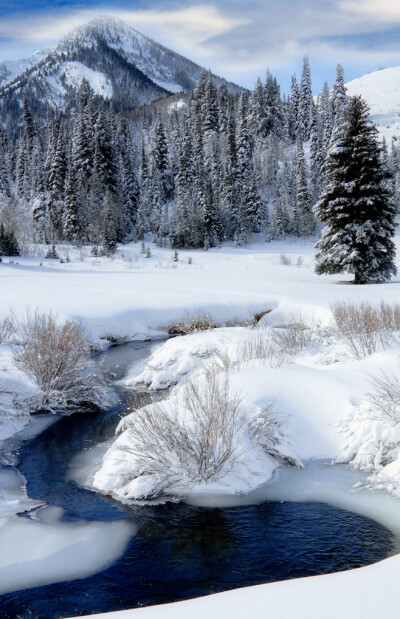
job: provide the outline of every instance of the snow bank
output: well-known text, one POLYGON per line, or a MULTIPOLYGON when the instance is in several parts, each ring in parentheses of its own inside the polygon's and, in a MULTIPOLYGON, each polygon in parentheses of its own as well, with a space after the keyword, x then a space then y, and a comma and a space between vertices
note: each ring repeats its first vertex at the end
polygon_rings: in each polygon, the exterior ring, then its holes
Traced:
POLYGON ((15 368, 11 351, 6 345, 0 345, 0 443, 19 432, 30 422, 30 416, 26 404, 26 400, 34 395, 38 392, 38 388, 30 381, 26 375, 15 368))

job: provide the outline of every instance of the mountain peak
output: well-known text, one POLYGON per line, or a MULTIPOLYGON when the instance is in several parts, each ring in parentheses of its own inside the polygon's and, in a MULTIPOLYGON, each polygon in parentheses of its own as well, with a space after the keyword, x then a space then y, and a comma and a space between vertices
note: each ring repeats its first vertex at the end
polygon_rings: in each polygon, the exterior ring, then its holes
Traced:
MULTIPOLYGON (((120 101, 128 109, 163 98, 171 94, 194 89, 199 78, 202 67, 142 34, 120 20, 108 15, 100 15, 87 23, 76 28, 64 37, 56 47, 25 61, 20 70, 4 64, 0 66, 0 113, 3 121, 12 111, 15 100, 27 96, 33 108, 44 114, 47 107, 64 108, 74 100, 74 94, 85 77, 95 93, 104 98, 120 101)), ((232 92, 242 92, 241 88, 214 75, 216 84, 225 83, 232 92)))

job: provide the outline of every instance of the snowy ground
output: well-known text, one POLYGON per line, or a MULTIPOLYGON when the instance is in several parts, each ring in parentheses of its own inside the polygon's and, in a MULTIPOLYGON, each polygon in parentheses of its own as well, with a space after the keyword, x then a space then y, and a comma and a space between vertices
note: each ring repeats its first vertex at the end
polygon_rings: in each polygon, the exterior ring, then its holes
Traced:
POLYGON ((386 138, 388 144, 394 136, 397 141, 400 135, 400 120, 399 111, 400 89, 400 67, 391 67, 393 68, 384 69, 365 75, 346 84, 348 96, 360 95, 366 100, 371 110, 371 118, 379 130, 380 135, 386 138))
MULTIPOLYGON (((39 256, 19 258, 17 262, 0 264, 0 289, 5 291, 0 300, 0 313, 23 313, 28 303, 31 308, 41 308, 79 320, 89 328, 97 345, 102 346, 110 339, 135 339, 158 335, 189 313, 207 312, 222 329, 170 340, 155 352, 150 364, 142 372, 140 379, 154 388, 183 383, 188 376, 198 375, 215 351, 229 351, 233 359, 230 375, 234 390, 241 390, 249 414, 254 414, 273 399, 277 411, 283 415, 287 442, 306 467, 312 459, 349 460, 372 475, 371 481, 399 496, 398 476, 400 453, 388 464, 379 457, 380 439, 384 434, 388 442, 397 440, 395 427, 369 410, 364 397, 369 388, 369 374, 397 364, 398 346, 358 361, 354 360, 344 345, 331 330, 330 304, 336 300, 352 301, 359 300, 398 302, 400 278, 383 285, 349 286, 350 276, 315 276, 313 268, 314 249, 311 242, 259 242, 243 250, 227 246, 216 250, 179 252, 179 261, 175 264, 172 251, 151 247, 152 256, 146 260, 138 243, 123 247, 113 259, 91 257, 88 250, 68 250, 70 262, 48 261, 39 256), (241 341, 249 330, 242 326, 253 313, 269 311, 263 320, 266 331, 301 319, 312 326, 312 336, 306 347, 278 367, 268 362, 237 363, 235 356, 241 341), (290 259, 291 264, 282 264, 282 253, 290 259)), ((230 616, 244 616, 244 606, 254 608, 255 617, 268 607, 270 617, 376 617, 386 612, 396 617, 398 605, 393 581, 400 564, 399 558, 395 557, 377 565, 348 573, 263 586, 164 607, 136 610, 151 617, 200 615, 221 616, 221 605, 228 605, 230 616), (369 594, 360 596, 361 588, 369 594)), ((8 379, 13 392, 31 388, 24 377, 16 374, 7 347, 0 348, 0 380, 8 379)), ((241 490, 247 491, 265 481, 250 472, 241 490)), ((138 378, 133 371, 126 380, 133 388, 138 378)), ((12 426, 3 423, 3 436, 12 433, 12 426)), ((8 408, 10 395, 5 394, 0 404, 8 408)), ((14 418, 14 424, 27 422, 23 416, 14 418)), ((199 487, 198 501, 207 489, 199 487)), ((60 248, 61 255, 66 258, 67 248, 60 248)), ((236 491, 234 482, 225 492, 236 491)), ((275 465, 267 470, 272 476, 275 465)))

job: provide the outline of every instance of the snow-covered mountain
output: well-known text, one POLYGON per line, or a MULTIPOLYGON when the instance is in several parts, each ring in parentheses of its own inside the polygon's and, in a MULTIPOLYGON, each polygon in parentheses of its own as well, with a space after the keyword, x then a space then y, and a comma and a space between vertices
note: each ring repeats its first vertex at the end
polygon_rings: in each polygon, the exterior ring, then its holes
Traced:
MULTIPOLYGON (((193 89, 200 74, 201 67, 188 59, 168 49, 120 21, 108 16, 102 16, 76 29, 62 39, 58 46, 36 53, 28 59, 0 64, 0 98, 3 118, 14 111, 16 101, 26 94, 33 108, 40 109, 49 106, 63 108, 79 86, 83 78, 87 79, 95 92, 105 98, 123 101, 126 107, 131 108, 144 103, 148 103, 174 93, 193 89)), ((230 90, 240 92, 241 88, 214 75, 216 83, 226 82, 230 90)))
POLYGON ((365 75, 346 84, 348 96, 360 95, 366 100, 370 108, 372 120, 376 125, 382 137, 384 136, 388 142, 393 136, 400 137, 400 66, 397 67, 381 70, 365 75))

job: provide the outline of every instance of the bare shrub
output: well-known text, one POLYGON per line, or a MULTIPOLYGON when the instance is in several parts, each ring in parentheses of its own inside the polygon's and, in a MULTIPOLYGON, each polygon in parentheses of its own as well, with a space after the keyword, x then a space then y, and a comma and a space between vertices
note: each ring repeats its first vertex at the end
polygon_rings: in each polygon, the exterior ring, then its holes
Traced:
POLYGON ((210 330, 219 327, 206 312, 200 312, 196 314, 192 314, 188 312, 183 317, 181 321, 172 325, 168 329, 168 333, 171 335, 185 335, 194 333, 200 331, 210 330))
POLYGON ((7 343, 10 339, 14 331, 14 327, 13 322, 11 315, 7 316, 6 316, 1 320, 0 321, 0 344, 7 343))
POLYGON ((222 350, 216 348, 211 357, 209 361, 204 365, 203 370, 206 375, 214 375, 218 374, 222 372, 228 372, 233 369, 235 365, 235 361, 230 354, 227 348, 223 348, 222 350))
POLYGON ((366 399, 373 404, 375 408, 386 416, 389 416, 396 424, 400 422, 400 367, 397 372, 387 372, 381 371, 380 375, 375 375, 371 376, 371 384, 373 388, 373 391, 367 394, 366 399))
POLYGON ((90 348, 90 342, 87 334, 81 325, 68 319, 63 325, 52 315, 37 311, 33 313, 27 312, 25 320, 14 320, 14 362, 16 367, 27 374, 39 387, 40 393, 32 403, 35 409, 55 410, 76 408, 79 404, 94 405, 102 408, 110 402, 103 380, 94 374, 92 365, 87 358, 90 348))
POLYGON ((240 341, 237 348, 237 360, 239 366, 254 360, 259 360, 272 361, 274 356, 274 351, 270 332, 263 329, 256 329, 254 330, 250 330, 240 341))
POLYGON ((302 256, 298 256, 296 262, 296 266, 299 267, 303 266, 303 258, 302 256))
POLYGON ((272 334, 272 339, 277 348, 284 359, 289 359, 308 347, 311 341, 312 331, 310 327, 299 317, 298 321, 289 323, 289 324, 279 328, 274 328, 272 334))
POLYGON ((288 256, 284 254, 281 254, 279 260, 281 265, 288 266, 290 266, 292 263, 291 258, 288 256))
POLYGON ((229 473, 240 454, 240 431, 246 423, 241 399, 230 391, 228 374, 220 380, 214 375, 207 375, 205 381, 200 384, 192 381, 187 383, 183 389, 181 405, 185 411, 185 419, 181 418, 179 402, 175 402, 171 410, 167 410, 163 403, 155 403, 138 410, 120 423, 119 430, 129 430, 129 444, 118 447, 132 457, 132 465, 128 481, 144 475, 151 476, 153 483, 150 497, 144 496, 139 498, 155 498, 167 492, 170 488, 179 486, 182 480, 189 486, 212 479, 217 479, 229 473))
POLYGON ((299 317, 298 320, 289 323, 278 328, 260 329, 250 330, 238 345, 237 352, 238 365, 240 366, 254 360, 261 360, 267 362, 273 367, 278 367, 287 362, 297 354, 308 347, 311 341, 312 331, 310 327, 299 317))
POLYGON ((331 309, 338 334, 344 339, 347 346, 357 360, 372 354, 381 348, 386 348, 396 342, 395 332, 400 330, 400 304, 392 305, 382 302, 377 306, 365 301, 357 303, 347 302, 337 302, 331 305, 331 309))

